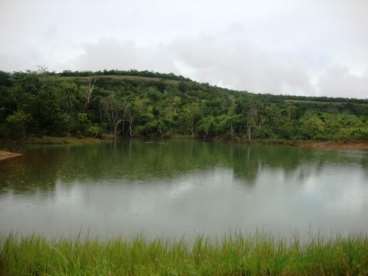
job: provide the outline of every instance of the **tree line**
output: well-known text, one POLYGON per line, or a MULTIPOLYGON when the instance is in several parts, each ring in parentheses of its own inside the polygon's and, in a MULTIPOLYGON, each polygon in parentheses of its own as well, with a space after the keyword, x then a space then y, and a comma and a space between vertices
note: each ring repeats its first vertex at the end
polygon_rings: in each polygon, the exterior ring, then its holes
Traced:
POLYGON ((361 140, 368 139, 368 100, 319 97, 321 98, 268 95, 234 91, 192 81, 181 76, 144 71, 119 71, 111 70, 96 72, 79 72, 65 71, 61 73, 41 72, 18 72, 14 73, 0 72, 0 137, 5 138, 20 138, 45 135, 62 136, 88 136, 99 137, 105 133, 113 133, 115 137, 123 136, 136 137, 168 137, 178 135, 189 135, 194 137, 207 138, 221 137, 226 138, 262 139, 335 140, 361 140))

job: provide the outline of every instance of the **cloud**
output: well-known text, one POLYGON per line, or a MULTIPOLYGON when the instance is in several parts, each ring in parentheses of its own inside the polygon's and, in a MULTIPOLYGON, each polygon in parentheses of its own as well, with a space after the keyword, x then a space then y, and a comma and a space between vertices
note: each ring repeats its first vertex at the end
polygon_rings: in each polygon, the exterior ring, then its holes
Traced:
POLYGON ((111 38, 103 38, 95 43, 86 43, 83 48, 82 54, 66 62, 65 66, 69 65, 75 70, 93 70, 116 69, 127 70, 131 69, 146 70, 153 70, 167 72, 179 72, 175 67, 173 61, 168 54, 166 47, 158 45, 146 47, 141 47, 132 41, 121 41, 111 38))
POLYGON ((256 2, 248 0, 208 0, 194 1, 145 0, 129 1, 107 0, 103 2, 82 0, 77 2, 72 0, 58 1, 32 0, 28 1, 14 0, 2 0, 0 4, 0 33, 3 41, 0 50, 0 70, 17 70, 34 69, 41 64, 52 70, 77 69, 89 70, 110 69, 136 69, 178 73, 196 80, 242 90, 284 94, 343 96, 366 98, 368 94, 367 82, 368 74, 368 38, 366 34, 368 2, 364 0, 332 0, 318 1, 260 0, 256 2))
POLYGON ((350 71, 348 67, 338 66, 334 66, 327 69, 320 77, 318 82, 320 93, 327 96, 335 97, 368 98, 368 73, 361 74, 357 74, 350 71))
POLYGON ((126 41, 120 42, 111 38, 102 39, 96 43, 86 44, 82 54, 76 58, 67 62, 67 64, 73 64, 73 70, 102 70, 106 68, 115 68, 127 70, 134 68, 143 70, 147 69, 164 72, 173 72, 190 77, 195 80, 206 82, 235 89, 262 92, 282 94, 306 94, 315 95, 317 91, 312 84, 308 71, 313 71, 313 65, 308 64, 307 60, 300 61, 296 56, 291 56, 286 53, 271 51, 257 47, 253 42, 243 39, 234 42, 231 38, 227 39, 226 33, 219 37, 203 35, 175 40, 167 44, 153 45, 146 47, 140 47, 132 42, 126 41))

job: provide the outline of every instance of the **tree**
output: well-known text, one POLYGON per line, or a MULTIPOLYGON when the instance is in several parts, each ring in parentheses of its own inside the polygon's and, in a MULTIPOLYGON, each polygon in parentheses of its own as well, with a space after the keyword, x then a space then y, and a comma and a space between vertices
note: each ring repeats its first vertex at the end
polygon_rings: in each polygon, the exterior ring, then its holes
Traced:
POLYGON ((84 110, 87 111, 89 107, 91 101, 93 90, 94 92, 95 84, 95 79, 93 78, 89 78, 88 80, 88 84, 85 96, 85 105, 84 110))
POLYGON ((204 138, 208 138, 214 135, 215 133, 215 118, 212 116, 202 118, 199 122, 198 129, 199 134, 204 138))
POLYGON ((250 142, 252 139, 253 131, 256 127, 257 123, 257 119, 258 111, 257 107, 255 103, 251 103, 249 106, 246 116, 247 133, 247 137, 250 142))
POLYGON ((197 123, 200 118, 200 108, 199 104, 195 102, 196 103, 191 103, 186 105, 183 109, 183 116, 184 122, 183 122, 186 126, 186 130, 189 130, 189 132, 193 137, 195 134, 195 127, 197 123))
POLYGON ((31 116, 20 110, 21 111, 17 111, 11 115, 10 115, 6 118, 6 122, 11 136, 17 138, 24 138, 26 135, 27 125, 30 121, 31 120, 31 116))
POLYGON ((68 71, 61 73, 44 72, 10 73, 0 72, 0 135, 4 137, 18 135, 84 135, 99 136, 102 131, 109 131, 114 134, 115 141, 119 135, 138 136, 168 136, 174 134, 186 134, 208 138, 216 136, 227 137, 244 137, 250 141, 257 139, 364 139, 367 135, 368 113, 368 101, 356 99, 333 99, 324 97, 316 98, 254 94, 246 92, 239 92, 194 82, 172 74, 163 74, 147 71, 131 71, 105 70, 96 72, 74 72, 68 71), (117 76, 113 78, 98 78, 107 75, 117 76), (118 76, 135 76, 134 78, 122 78, 118 76))
POLYGON ((301 120, 302 133, 303 132, 305 138, 319 139, 323 137, 324 136, 324 132, 326 128, 324 121, 322 120, 318 114, 314 113, 307 113, 301 120))
POLYGON ((115 143, 117 141, 119 124, 120 125, 123 121, 126 108, 126 105, 119 99, 113 94, 112 94, 102 99, 102 105, 108 119, 113 130, 114 139, 115 143))

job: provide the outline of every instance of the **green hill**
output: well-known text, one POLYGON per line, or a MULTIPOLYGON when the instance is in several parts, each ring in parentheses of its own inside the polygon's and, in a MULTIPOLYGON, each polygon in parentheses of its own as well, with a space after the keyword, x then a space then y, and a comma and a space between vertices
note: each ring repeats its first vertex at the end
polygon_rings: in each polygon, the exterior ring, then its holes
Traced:
POLYGON ((244 91, 236 91, 196 82, 181 76, 144 71, 121 71, 112 70, 95 72, 75 72, 67 71, 60 73, 12 73, 0 72, 0 135, 4 138, 17 138, 46 135, 62 136, 66 135, 77 136, 99 136, 103 133, 111 132, 119 136, 150 136, 167 137, 175 135, 188 135, 204 138, 222 137, 227 138, 253 139, 358 140, 368 139, 368 101, 360 99, 285 96, 265 94, 257 94, 244 91))

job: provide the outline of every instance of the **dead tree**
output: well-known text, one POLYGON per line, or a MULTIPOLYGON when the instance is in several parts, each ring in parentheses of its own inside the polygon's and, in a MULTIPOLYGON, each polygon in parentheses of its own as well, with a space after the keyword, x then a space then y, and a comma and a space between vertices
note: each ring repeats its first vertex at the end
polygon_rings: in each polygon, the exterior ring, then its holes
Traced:
POLYGON ((85 97, 86 98, 84 110, 87 111, 90 105, 91 100, 92 98, 92 94, 94 90, 95 86, 95 79, 91 78, 90 78, 88 82, 88 85, 85 97))

